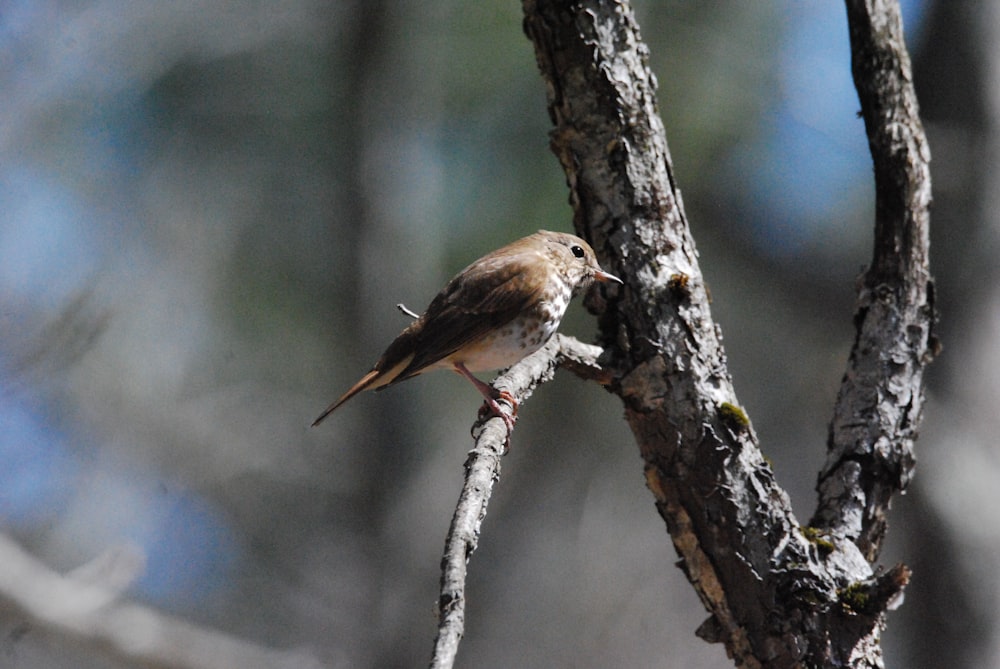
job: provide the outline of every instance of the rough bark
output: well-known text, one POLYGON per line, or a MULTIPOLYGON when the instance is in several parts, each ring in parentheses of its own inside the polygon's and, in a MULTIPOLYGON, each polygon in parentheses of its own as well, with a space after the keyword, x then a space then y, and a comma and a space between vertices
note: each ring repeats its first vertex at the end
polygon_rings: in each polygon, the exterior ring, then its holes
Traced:
POLYGON ((822 528, 799 528, 788 500, 758 448, 756 435, 734 392, 718 328, 714 325, 657 108, 654 81, 632 9, 627 2, 524 0, 525 24, 547 87, 554 150, 566 172, 577 232, 591 241, 604 266, 626 281, 599 306, 602 339, 618 378, 612 387, 621 397, 645 463, 646 478, 688 576, 711 615, 697 632, 706 640, 722 642, 740 667, 844 666, 882 667, 880 636, 885 612, 909 579, 902 565, 877 575, 871 564, 889 496, 904 485, 912 462, 911 447, 920 409, 922 365, 929 359, 931 311, 927 296, 926 205, 929 200, 925 144, 912 138, 920 132, 911 90, 896 8, 882 6, 868 15, 849 4, 855 68, 876 164, 876 188, 893 190, 878 197, 876 259, 862 289, 859 343, 846 376, 870 369, 849 408, 862 411, 865 434, 885 437, 877 446, 859 437, 832 451, 823 479, 835 478, 841 487, 821 496, 821 509, 840 509, 845 495, 855 505, 846 507, 847 518, 818 514, 822 528), (898 320, 898 311, 866 305, 887 302, 886 291, 905 305, 901 311, 919 318, 898 320), (884 417, 870 392, 905 400, 884 417), (885 486, 880 468, 899 474, 885 486), (893 249, 907 258, 898 264, 885 254, 893 249), (899 143, 879 138, 903 136, 902 157, 899 143), (851 524, 859 507, 867 519, 851 524), (858 452, 880 455, 858 459, 858 452))
POLYGON ((913 446, 923 409, 923 369, 935 353, 933 290, 929 269, 930 152, 919 116, 898 6, 895 2, 850 0, 846 3, 850 32, 853 73, 873 159, 876 193, 874 260, 860 281, 855 317, 857 333, 831 421, 827 461, 819 477, 820 502, 811 524, 856 543, 870 561, 877 559, 887 524, 886 516, 892 495, 905 489, 914 468, 913 446))

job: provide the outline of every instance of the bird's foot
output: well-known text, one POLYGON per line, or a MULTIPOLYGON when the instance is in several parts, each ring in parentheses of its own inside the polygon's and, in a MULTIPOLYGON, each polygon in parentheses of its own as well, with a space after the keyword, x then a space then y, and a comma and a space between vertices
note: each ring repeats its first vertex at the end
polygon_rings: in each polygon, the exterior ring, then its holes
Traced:
POLYGON ((507 391, 499 390, 475 377, 462 362, 457 362, 453 364, 455 371, 465 377, 474 385, 484 398, 484 405, 479 409, 477 425, 472 428, 475 436, 477 427, 482 424, 490 414, 503 420, 507 428, 507 446, 515 423, 518 409, 518 402, 514 396, 507 391), (508 413, 502 409, 496 400, 503 400, 511 406, 511 412, 508 413))
POLYGON ((501 418, 504 422, 507 428, 507 432, 508 440, 517 419, 518 406, 518 402, 511 394, 506 391, 494 391, 495 397, 486 397, 483 404, 479 410, 478 417, 480 421, 484 420, 488 414, 501 418), (497 401, 499 399, 509 403, 511 407, 511 414, 504 411, 497 401))

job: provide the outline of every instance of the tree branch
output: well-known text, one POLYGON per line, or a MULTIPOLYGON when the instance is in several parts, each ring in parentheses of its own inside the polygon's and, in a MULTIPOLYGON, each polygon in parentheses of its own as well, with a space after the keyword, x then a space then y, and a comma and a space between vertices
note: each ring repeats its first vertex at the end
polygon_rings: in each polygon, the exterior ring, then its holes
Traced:
POLYGON ((933 286, 929 270, 930 150, 920 121, 898 3, 881 0, 848 0, 846 4, 851 42, 852 66, 874 165, 876 196, 874 253, 872 263, 860 282, 855 317, 857 333, 830 425, 827 461, 818 479, 819 503, 811 524, 855 542, 870 561, 877 559, 886 529, 890 498, 907 487, 914 465, 913 446, 922 417, 923 397, 923 369, 939 348, 933 330, 935 317, 933 286))
POLYGON ((787 497, 760 453, 752 425, 736 399, 718 329, 713 320, 656 104, 655 82, 631 7, 627 2, 570 2, 566 0, 524 0, 525 26, 547 87, 550 114, 554 123, 552 146, 566 173, 577 232, 592 243, 603 265, 626 281, 622 289, 611 289, 601 314, 602 343, 623 373, 611 387, 622 399, 645 464, 647 482, 681 559, 680 564, 712 616, 698 631, 704 639, 723 642, 738 665, 748 667, 836 666, 882 667, 880 636, 884 613, 908 581, 908 571, 901 566, 877 575, 856 544, 824 529, 799 528, 787 497))
POLYGON ((0 535, 0 604, 11 614, 25 617, 34 628, 101 648, 104 652, 120 660, 158 669, 233 669, 247 667, 267 669, 319 669, 324 665, 306 652, 269 649, 216 631, 204 629, 140 605, 119 601, 120 592, 137 573, 137 557, 134 551, 115 551, 66 576, 54 572, 39 562, 6 536, 0 535))
MULTIPOLYGON (((442 565, 441 588, 439 599, 439 625, 430 665, 431 669, 446 669, 453 666, 460 641, 464 633, 466 566, 478 544, 481 523, 485 516, 494 483, 499 480, 501 458, 505 452, 509 437, 506 425, 502 419, 496 416, 478 420, 473 427, 474 445, 465 463, 465 480, 446 539, 442 565)), ((557 334, 538 351, 519 362, 492 382, 495 388, 509 393, 520 404, 527 399, 538 385, 551 379, 559 366, 564 366, 583 378, 598 380, 610 377, 598 362, 600 347, 584 344, 571 337, 557 334)))

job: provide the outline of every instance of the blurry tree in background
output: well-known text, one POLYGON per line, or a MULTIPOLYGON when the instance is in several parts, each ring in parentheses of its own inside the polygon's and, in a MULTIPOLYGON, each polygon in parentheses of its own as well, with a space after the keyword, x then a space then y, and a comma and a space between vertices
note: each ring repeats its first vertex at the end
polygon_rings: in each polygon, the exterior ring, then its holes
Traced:
MULTIPOLYGON (((424 661, 433 634, 438 560, 478 400, 458 378, 431 376, 358 401, 318 431, 306 428, 319 409, 364 370, 405 323, 393 305, 424 306, 447 277, 484 252, 539 228, 570 229, 563 176, 548 150, 545 98, 516 2, 59 3, 37 0, 6 3, 0 16, 0 523, 32 556, 63 572, 124 544, 144 555, 144 569, 126 597, 266 647, 309 647, 330 666, 411 666, 424 661)), ((737 386, 781 482, 796 501, 811 499, 833 400, 850 341, 854 277, 868 259, 872 202, 869 160, 850 75, 842 5, 778 0, 765 3, 648 2, 638 6, 673 155, 737 386)), ((885 563, 904 558, 916 572, 904 606, 885 634, 889 666, 1000 666, 997 521, 990 502, 998 472, 989 404, 999 379, 996 187, 1000 17, 989 2, 905 2, 917 87, 935 155, 934 258, 946 351, 933 370, 918 477, 895 513, 885 563)), ((665 580, 663 566, 676 558, 642 484, 641 465, 615 399, 567 375, 544 387, 524 409, 470 583, 470 618, 462 652, 468 666, 730 666, 721 649, 693 638, 704 611, 680 572, 665 580)), ((0 665, 30 668, 129 666, 4 615, 0 617, 0 665)), ((586 337, 594 327, 579 307, 562 329, 586 337)))

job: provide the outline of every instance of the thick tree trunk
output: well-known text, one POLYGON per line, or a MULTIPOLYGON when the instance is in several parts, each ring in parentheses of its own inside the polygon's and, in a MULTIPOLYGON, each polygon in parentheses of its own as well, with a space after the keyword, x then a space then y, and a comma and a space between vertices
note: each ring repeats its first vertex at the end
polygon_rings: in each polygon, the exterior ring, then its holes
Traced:
POLYGON ((631 7, 625 2, 524 1, 525 22, 548 92, 553 148, 567 174, 577 231, 594 245, 603 265, 626 281, 604 304, 597 304, 608 363, 617 373, 613 388, 622 399, 645 464, 647 482, 681 559, 680 563, 711 615, 698 631, 706 640, 722 642, 740 667, 835 666, 882 667, 880 637, 885 612, 908 581, 908 569, 900 566, 878 575, 869 562, 877 555, 890 495, 904 487, 912 467, 912 443, 922 404, 922 368, 931 357, 933 316, 927 260, 928 153, 918 118, 896 5, 849 2, 854 69, 875 162, 878 193, 875 260, 861 287, 857 316, 858 336, 837 406, 815 528, 799 528, 786 495, 759 450, 752 426, 736 398, 717 327, 713 321, 657 108, 655 82, 631 7))

